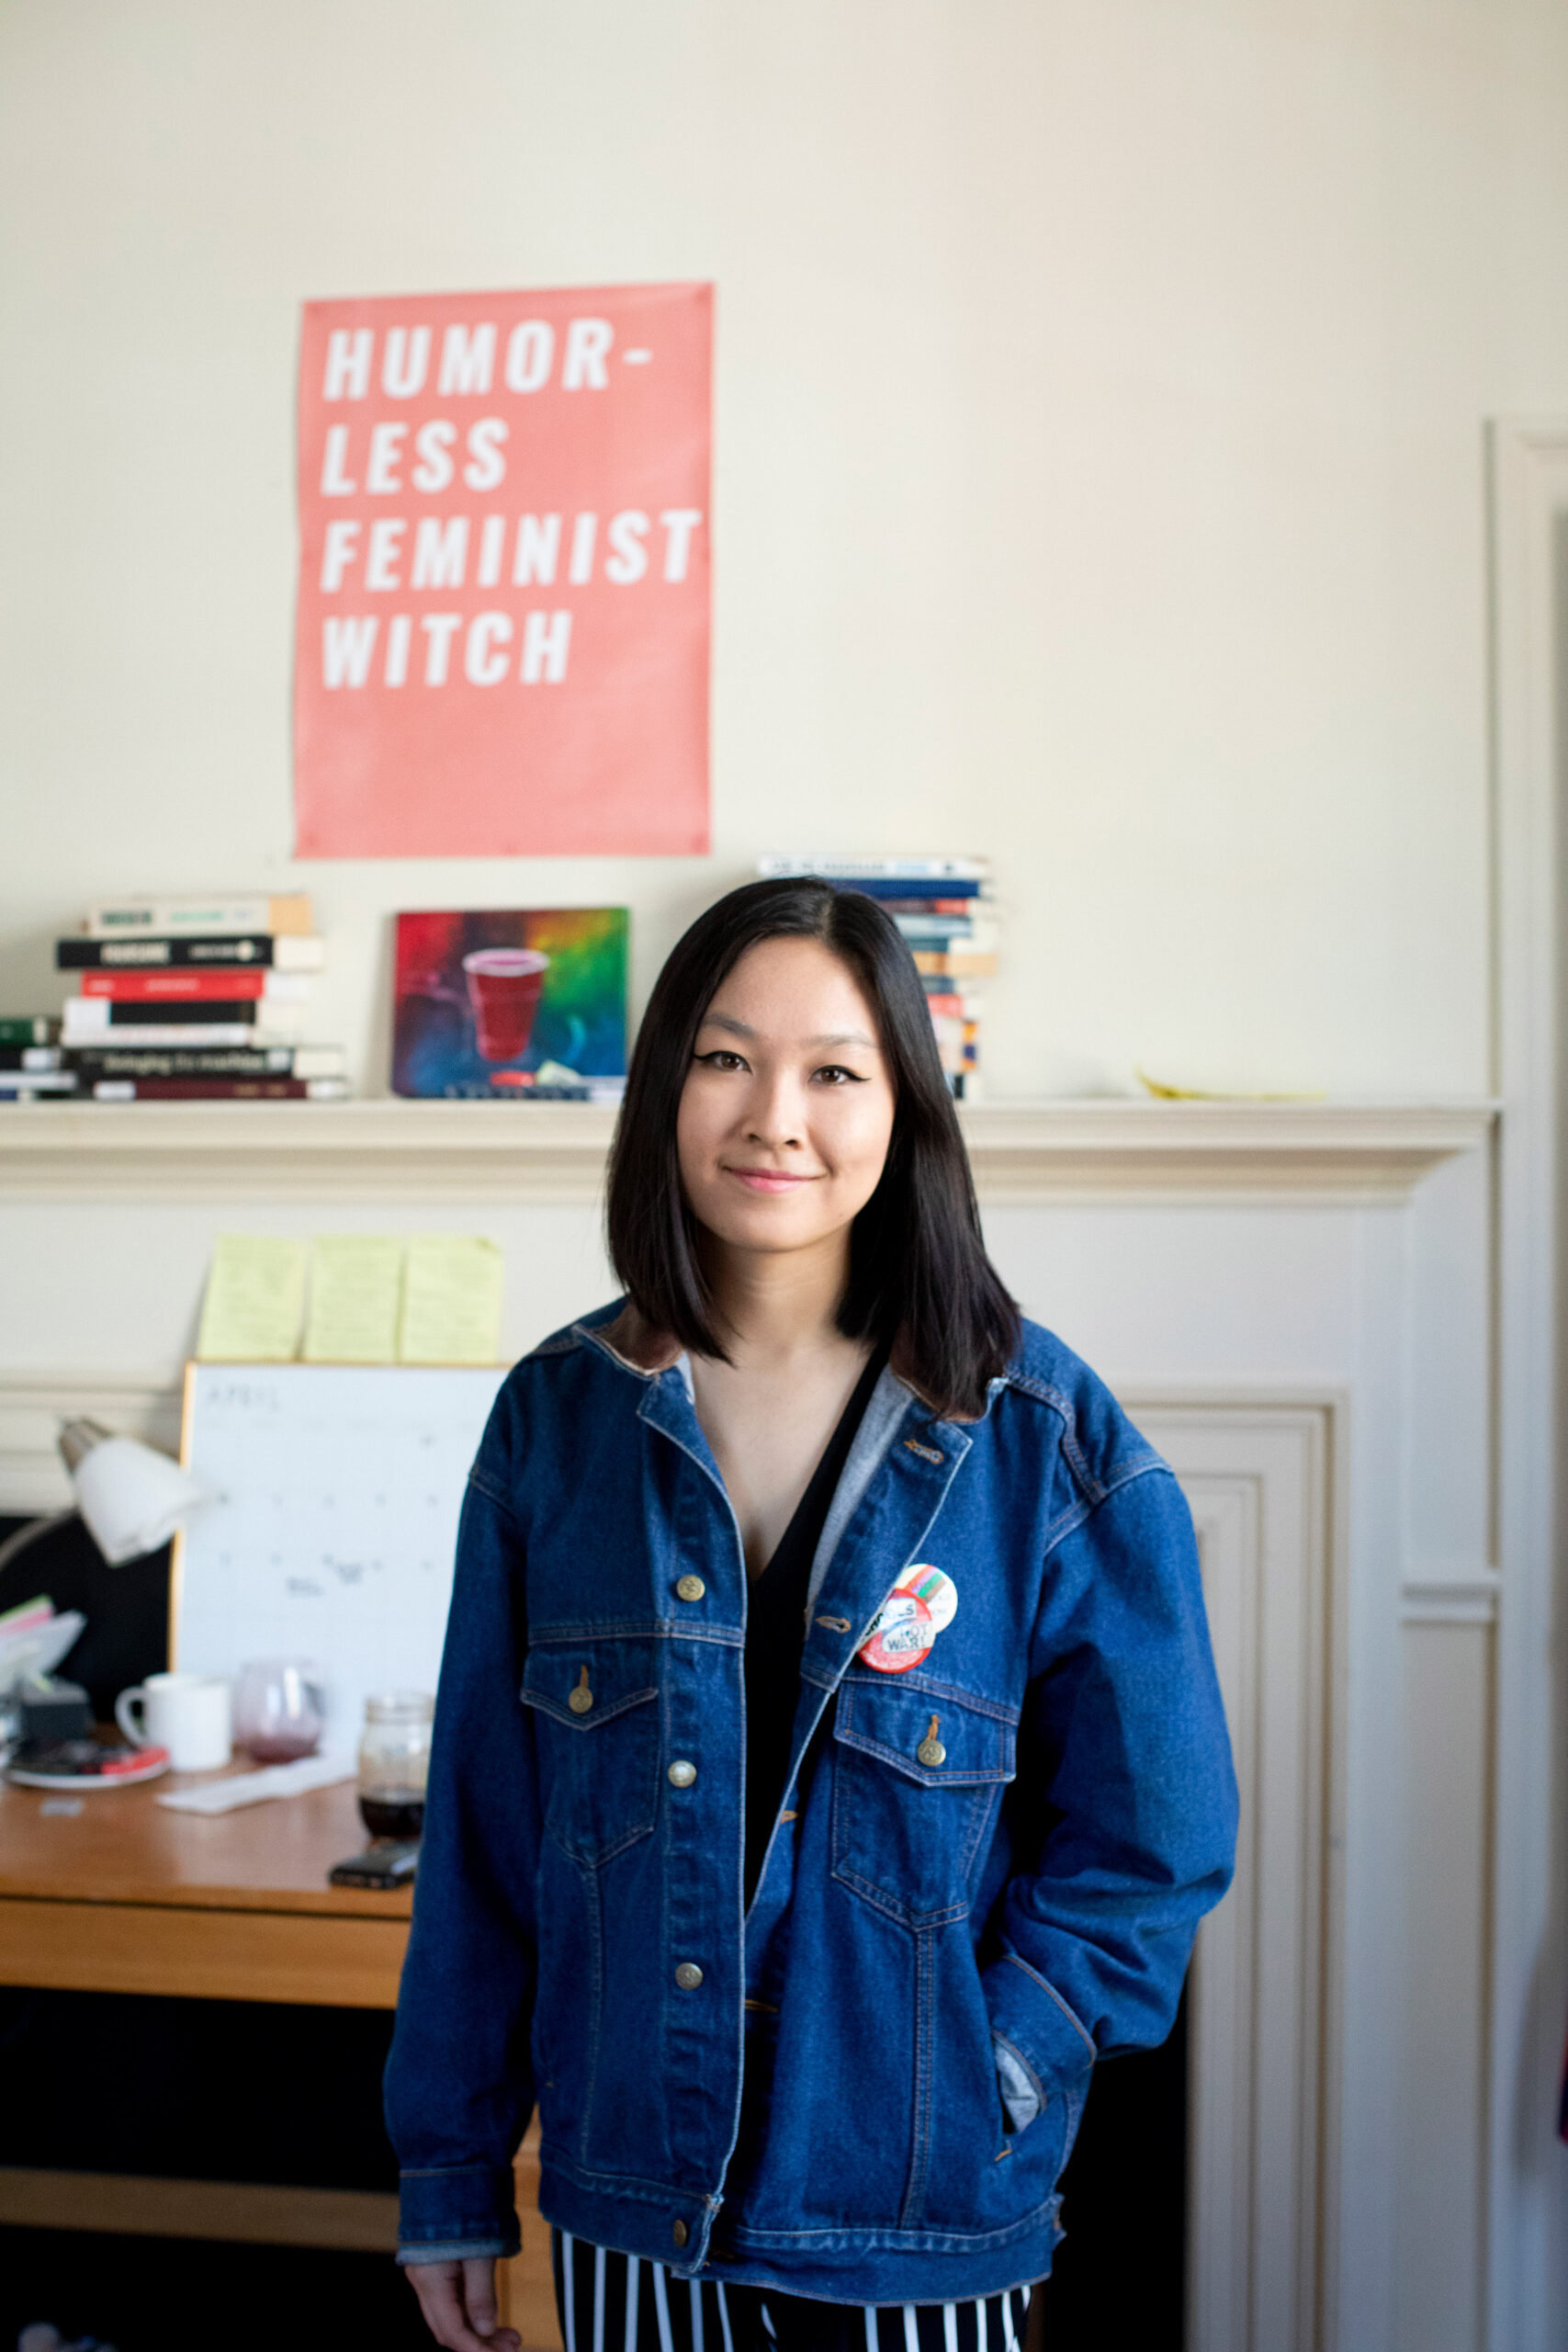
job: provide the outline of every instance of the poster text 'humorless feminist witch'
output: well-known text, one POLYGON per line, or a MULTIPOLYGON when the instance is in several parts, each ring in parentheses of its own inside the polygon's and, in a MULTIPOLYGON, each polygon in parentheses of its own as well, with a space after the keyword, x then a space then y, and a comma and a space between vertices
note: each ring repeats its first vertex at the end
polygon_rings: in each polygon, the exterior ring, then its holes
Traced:
POLYGON ((296 663, 296 854, 302 857, 703 853, 707 847, 708 525, 711 288, 675 285, 310 303, 305 307, 299 413, 299 577, 296 663))

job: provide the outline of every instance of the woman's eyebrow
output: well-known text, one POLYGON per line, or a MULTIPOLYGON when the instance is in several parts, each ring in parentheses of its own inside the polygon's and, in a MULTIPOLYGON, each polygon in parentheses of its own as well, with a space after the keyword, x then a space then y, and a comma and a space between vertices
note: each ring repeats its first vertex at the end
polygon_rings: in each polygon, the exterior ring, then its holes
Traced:
MULTIPOLYGON (((807 1037, 803 1042, 816 1051, 826 1045, 862 1045, 873 1055, 877 1049, 877 1040, 865 1035, 865 1030, 829 1030, 822 1037, 807 1037)), ((743 1021, 732 1021, 728 1013, 703 1013, 703 1028, 722 1028, 734 1037, 757 1037, 757 1031, 743 1021)))
MULTIPOLYGON (((861 1031, 825 1034, 802 1041, 812 1049, 848 1045, 857 1045, 873 1051, 877 1050, 876 1040, 861 1031)), ((759 1033, 747 1024, 729 1016, 710 1012, 705 1014, 701 1025, 716 1027, 744 1039, 755 1039, 759 1033)))

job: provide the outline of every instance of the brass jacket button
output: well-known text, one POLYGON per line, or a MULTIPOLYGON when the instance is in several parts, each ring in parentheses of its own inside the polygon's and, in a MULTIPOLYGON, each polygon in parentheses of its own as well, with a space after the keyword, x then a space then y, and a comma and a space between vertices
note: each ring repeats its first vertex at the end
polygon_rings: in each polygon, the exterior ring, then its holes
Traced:
POLYGON ((695 1602, 705 1597, 705 1586, 704 1579, 699 1576, 688 1573, 683 1575, 678 1579, 675 1589, 678 1598, 686 1602, 695 1602))
POLYGON ((570 1690, 568 1697, 568 1706, 575 1714, 582 1714, 591 1710, 594 1702, 593 1693, 589 1685, 589 1669, 586 1664, 581 1668, 579 1684, 570 1690))
POLYGON ((688 2224, 682 2219, 676 2219, 672 2225, 672 2239, 677 2247, 683 2247, 687 2245, 689 2237, 688 2224))
POLYGON ((683 1990, 694 1990, 700 1986, 703 1981, 703 1972, 700 1966, 694 1962, 688 1962, 678 1964, 674 1973, 677 1986, 683 1990))
POLYGON ((947 1752, 945 1746, 939 1738, 939 1718, 933 1714, 930 1720, 927 1735, 919 1745, 916 1751, 918 1760, 926 1768, 938 1768, 945 1762, 947 1752))
POLYGON ((668 1779, 672 1785, 679 1788, 686 1788, 694 1784, 697 1777, 696 1768, 688 1759, 676 1759, 670 1764, 667 1772, 668 1779))

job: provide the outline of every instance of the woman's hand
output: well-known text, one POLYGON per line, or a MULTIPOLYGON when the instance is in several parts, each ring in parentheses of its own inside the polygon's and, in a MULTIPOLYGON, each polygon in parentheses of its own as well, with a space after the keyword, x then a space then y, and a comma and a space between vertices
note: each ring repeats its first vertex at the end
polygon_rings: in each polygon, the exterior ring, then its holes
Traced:
POLYGON ((420 2302, 422 2313, 436 2342, 450 2352, 521 2352, 521 2339, 515 2329, 499 2327, 494 2282, 494 2261, 484 2256, 403 2266, 420 2302))

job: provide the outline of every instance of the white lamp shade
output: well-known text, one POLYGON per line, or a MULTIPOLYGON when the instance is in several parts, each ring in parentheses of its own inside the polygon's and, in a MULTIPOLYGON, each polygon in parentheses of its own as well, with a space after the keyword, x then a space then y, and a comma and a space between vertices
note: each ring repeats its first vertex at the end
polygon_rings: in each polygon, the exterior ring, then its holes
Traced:
POLYGON ((77 1507, 107 1562, 115 1566, 153 1550, 168 1540, 186 1515, 208 1498, 204 1490, 173 1459, 137 1441, 116 1435, 93 1444, 71 1473, 77 1507))

